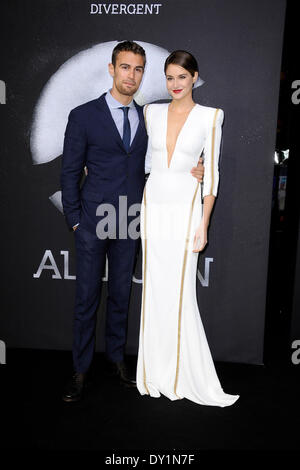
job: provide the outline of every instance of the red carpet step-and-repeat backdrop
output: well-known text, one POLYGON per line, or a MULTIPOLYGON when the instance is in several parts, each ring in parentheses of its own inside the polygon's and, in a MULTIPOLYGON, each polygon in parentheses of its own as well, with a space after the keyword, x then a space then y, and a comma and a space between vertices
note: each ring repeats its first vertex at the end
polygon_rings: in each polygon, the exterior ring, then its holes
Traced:
MULTIPOLYGON (((168 100, 162 64, 173 49, 187 49, 198 59, 201 80, 194 92, 195 101, 204 105, 222 108, 225 113, 220 171, 220 185, 209 232, 209 244, 199 258, 197 285, 199 307, 214 360, 261 364, 263 360, 263 348, 268 252, 274 154, 285 4, 284 0, 175 0, 92 3, 86 0, 5 0, 1 6, 1 62, 0 66, 1 174, 2 290, 0 324, 0 339, 9 347, 57 349, 72 349, 72 321, 75 286, 75 258, 73 234, 68 231, 61 211, 60 188, 60 168, 64 133, 69 111, 77 105, 98 97, 112 86, 107 67, 114 45, 126 39, 135 40, 145 48, 147 56, 146 72, 136 100, 139 104, 168 100)), ((129 318, 127 353, 137 353, 141 295, 141 255, 134 276, 129 318)), ((103 351, 107 272, 104 276, 102 300, 98 310, 97 351, 103 351)))

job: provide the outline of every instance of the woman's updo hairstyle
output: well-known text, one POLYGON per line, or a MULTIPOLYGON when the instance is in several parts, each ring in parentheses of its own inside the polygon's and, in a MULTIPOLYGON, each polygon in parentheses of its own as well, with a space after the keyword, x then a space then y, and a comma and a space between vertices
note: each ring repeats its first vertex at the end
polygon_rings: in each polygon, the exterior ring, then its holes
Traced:
POLYGON ((193 78, 195 74, 195 71, 199 73, 198 66, 197 62, 194 56, 188 52, 184 50, 176 50, 171 53, 167 58, 165 62, 164 69, 165 75, 166 73, 167 67, 171 64, 175 64, 180 66, 189 71, 193 78))

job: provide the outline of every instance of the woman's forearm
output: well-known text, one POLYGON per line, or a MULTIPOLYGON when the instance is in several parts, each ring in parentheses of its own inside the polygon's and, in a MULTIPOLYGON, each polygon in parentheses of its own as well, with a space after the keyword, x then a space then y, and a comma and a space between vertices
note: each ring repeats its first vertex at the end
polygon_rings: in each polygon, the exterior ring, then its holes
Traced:
POLYGON ((211 195, 208 195, 204 196, 203 212, 202 219, 205 227, 207 227, 209 226, 211 213, 214 205, 215 200, 215 196, 211 195))

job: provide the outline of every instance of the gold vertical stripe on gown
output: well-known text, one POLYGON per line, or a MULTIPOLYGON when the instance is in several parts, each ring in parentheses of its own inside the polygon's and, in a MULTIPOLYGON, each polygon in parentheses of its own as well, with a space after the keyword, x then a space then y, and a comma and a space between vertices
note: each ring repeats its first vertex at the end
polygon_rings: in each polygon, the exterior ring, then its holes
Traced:
POLYGON ((142 315, 142 322, 143 344, 143 380, 145 388, 149 396, 149 391, 146 382, 145 360, 144 334, 145 318, 145 306, 146 284, 146 280, 147 258, 147 240, 146 236, 147 232, 146 222, 147 224, 146 209, 146 187, 145 185, 144 192, 144 260, 143 267, 144 271, 143 286, 143 294, 142 315))
POLYGON ((148 106, 150 105, 148 104, 145 105, 144 118, 146 130, 148 133, 147 124, 147 117, 146 115, 148 106))
POLYGON ((177 395, 176 391, 178 382, 179 365, 180 355, 181 327, 182 308, 183 298, 184 281, 185 275, 186 265, 188 250, 188 246, 190 237, 191 223, 194 203, 199 186, 198 183, 193 197, 190 211, 188 225, 187 234, 185 243, 185 247, 183 263, 182 270, 181 278, 180 295, 179 304, 178 323, 178 327, 177 350, 177 359, 175 379, 174 388, 174 393, 177 395))
POLYGON ((215 140, 215 136, 216 120, 219 109, 216 109, 213 122, 212 137, 212 147, 211 154, 212 152, 211 159, 211 176, 212 180, 211 185, 210 195, 213 195, 214 177, 214 154, 215 140))

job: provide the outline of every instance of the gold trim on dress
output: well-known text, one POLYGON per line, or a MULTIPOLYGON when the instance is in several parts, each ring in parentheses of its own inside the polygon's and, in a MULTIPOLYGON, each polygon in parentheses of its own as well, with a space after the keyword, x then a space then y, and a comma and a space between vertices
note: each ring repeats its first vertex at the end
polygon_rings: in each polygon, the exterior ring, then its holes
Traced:
POLYGON ((212 180, 211 185, 211 189, 209 195, 213 195, 214 177, 214 154, 215 140, 215 136, 216 120, 219 109, 216 109, 213 122, 212 137, 212 147, 211 154, 212 152, 211 159, 211 175, 212 180))
POLYGON ((144 108, 144 118, 146 130, 148 133, 147 123, 147 119, 146 115, 147 109, 149 105, 150 104, 146 104, 144 108))
POLYGON ((178 380, 179 367, 180 351, 181 329, 182 304, 183 300, 183 293, 185 273, 188 250, 188 247, 190 236, 191 223, 194 203, 199 186, 198 183, 193 197, 190 212, 188 226, 186 239, 185 243, 185 247, 183 263, 182 270, 181 278, 180 295, 179 303, 178 324, 178 331, 177 354, 177 361, 175 378, 174 387, 174 393, 178 396, 176 392, 178 380))
POLYGON ((144 267, 143 288, 143 293, 142 314, 142 322, 143 344, 143 380, 145 388, 149 396, 149 391, 146 382, 145 360, 144 334, 145 316, 145 307, 146 285, 146 280, 147 258, 147 243, 146 232, 147 234, 146 225, 147 220, 146 215, 146 187, 145 185, 144 192, 144 264, 143 269, 144 267))

